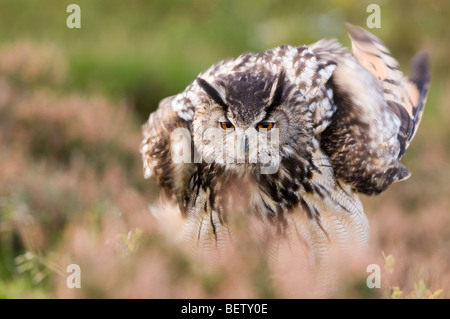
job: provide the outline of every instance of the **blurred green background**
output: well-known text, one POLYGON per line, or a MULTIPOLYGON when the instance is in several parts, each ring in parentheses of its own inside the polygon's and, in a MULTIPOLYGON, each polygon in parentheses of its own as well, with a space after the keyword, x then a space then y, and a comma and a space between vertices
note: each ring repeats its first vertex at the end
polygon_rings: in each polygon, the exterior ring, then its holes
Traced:
MULTIPOLYGON (((450 4, 448 0, 424 1, 375 1, 321 0, 317 1, 233 0, 135 0, 131 1, 103 0, 52 1, 0 0, 0 156, 3 167, 0 188, 0 298, 64 296, 52 278, 51 256, 64 249, 71 223, 88 223, 94 233, 101 228, 103 215, 132 213, 134 209, 143 211, 159 194, 152 181, 143 181, 139 152, 140 126, 162 98, 182 91, 199 73, 220 60, 237 56, 246 51, 260 52, 281 44, 299 45, 312 43, 324 37, 336 37, 346 46, 351 45, 345 30, 345 22, 366 27, 367 6, 374 2, 381 7, 381 28, 370 30, 382 39, 407 75, 410 59, 419 50, 428 50, 432 63, 432 81, 428 102, 419 132, 404 160, 414 175, 410 181, 396 185, 377 198, 365 198, 367 214, 373 219, 374 245, 381 249, 392 248, 407 257, 409 251, 437 251, 437 255, 418 255, 417 260, 423 260, 425 273, 433 268, 427 262, 450 251, 449 239, 444 229, 424 228, 440 238, 420 238, 428 244, 420 244, 413 227, 402 233, 405 241, 399 244, 398 231, 383 224, 394 214, 402 217, 392 223, 420 226, 420 221, 434 210, 439 218, 431 217, 444 228, 449 224, 448 214, 450 135, 450 81, 448 76, 450 69, 450 4), (26 242, 22 216, 31 216, 44 243, 36 248, 26 242), (68 29, 66 8, 71 2, 81 6, 81 29, 68 29)), ((445 260, 438 279, 423 275, 431 285, 450 287, 448 274, 444 271, 450 262, 445 260)), ((112 296, 98 287, 82 296, 112 296)), ((274 296, 265 285, 252 296, 274 296)), ((411 286, 411 271, 400 277, 399 282, 411 286)), ((218 296, 213 294, 207 277, 204 296, 218 296)), ((130 222, 124 232, 128 232, 135 224, 130 222)))
MULTIPOLYGON (((450 67, 449 56, 450 31, 448 27, 449 1, 356 1, 344 0, 320 1, 232 0, 225 1, 209 0, 190 1, 184 0, 135 0, 128 2, 115 0, 105 1, 80 0, 76 2, 82 9, 82 28, 69 30, 66 26, 66 8, 70 1, 29 1, 23 0, 7 1, 1 1, 0 23, 0 44, 21 39, 29 39, 36 43, 58 45, 68 59, 70 76, 63 89, 92 92, 100 91, 116 98, 126 97, 132 100, 141 115, 147 115, 149 107, 154 107, 161 98, 181 91, 201 71, 224 58, 235 57, 246 51, 259 52, 281 44, 299 45, 312 43, 323 37, 336 37, 348 45, 344 21, 366 27, 367 5, 375 3, 381 6, 381 28, 373 30, 389 47, 402 66, 406 68, 413 53, 422 49, 430 51, 433 57, 433 81, 445 76, 450 67)), ((434 82, 433 90, 438 89, 434 82)))

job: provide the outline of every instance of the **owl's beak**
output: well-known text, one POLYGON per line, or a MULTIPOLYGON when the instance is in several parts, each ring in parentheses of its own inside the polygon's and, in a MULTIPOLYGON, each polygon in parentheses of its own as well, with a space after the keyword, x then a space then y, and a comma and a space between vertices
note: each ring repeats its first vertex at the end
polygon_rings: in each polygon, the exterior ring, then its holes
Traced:
POLYGON ((242 149, 244 154, 247 154, 249 149, 249 145, 248 136, 245 134, 244 133, 242 140, 242 149))

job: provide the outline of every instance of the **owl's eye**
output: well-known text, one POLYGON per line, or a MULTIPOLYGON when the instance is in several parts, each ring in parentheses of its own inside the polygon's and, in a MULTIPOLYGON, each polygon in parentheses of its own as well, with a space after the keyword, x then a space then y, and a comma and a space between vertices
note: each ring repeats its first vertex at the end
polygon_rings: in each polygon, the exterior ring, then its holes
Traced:
POLYGON ((257 126, 257 130, 268 131, 272 129, 274 125, 274 123, 267 122, 263 122, 261 123, 257 126))
POLYGON ((230 122, 220 122, 220 124, 222 128, 223 129, 225 130, 234 129, 234 125, 230 122))

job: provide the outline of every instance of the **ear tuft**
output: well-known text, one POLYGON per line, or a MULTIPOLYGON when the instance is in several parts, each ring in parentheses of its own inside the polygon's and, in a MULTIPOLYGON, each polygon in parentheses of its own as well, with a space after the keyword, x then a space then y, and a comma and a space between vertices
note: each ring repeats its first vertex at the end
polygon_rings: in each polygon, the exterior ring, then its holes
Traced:
POLYGON ((197 77, 197 81, 200 86, 216 103, 220 105, 226 110, 227 106, 225 102, 224 103, 224 98, 216 88, 215 88, 209 83, 205 80, 199 77, 197 77))
POLYGON ((321 76, 322 84, 325 84, 330 78, 334 72, 337 66, 337 63, 333 61, 327 61, 321 70, 319 70, 319 75, 321 76))
POLYGON ((323 61, 319 60, 318 63, 317 73, 317 77, 313 80, 312 89, 311 93, 314 95, 319 92, 320 88, 327 83, 333 74, 337 66, 336 62, 332 61, 323 61))

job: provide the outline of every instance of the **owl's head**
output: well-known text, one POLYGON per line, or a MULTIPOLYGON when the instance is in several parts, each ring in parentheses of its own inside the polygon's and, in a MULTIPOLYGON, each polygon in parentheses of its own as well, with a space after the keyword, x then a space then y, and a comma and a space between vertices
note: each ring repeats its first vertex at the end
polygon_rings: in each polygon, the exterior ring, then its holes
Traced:
POLYGON ((213 162, 243 172, 258 168, 264 171, 271 167, 276 170, 280 160, 280 137, 285 137, 288 133, 289 119, 285 113, 280 111, 284 93, 288 91, 285 86, 285 73, 276 74, 261 71, 257 72, 237 72, 220 77, 211 83, 202 78, 197 78, 197 82, 206 94, 203 110, 198 109, 194 121, 194 142, 204 160, 209 163, 213 162))
MULTIPOLYGON (((198 90, 198 97, 193 120, 193 136, 194 144, 203 161, 220 165, 238 174, 256 173, 269 174, 277 172, 281 162, 295 153, 305 154, 311 151, 311 145, 315 130, 315 105, 318 101, 317 96, 325 92, 324 84, 330 77, 335 65, 327 70, 325 64, 318 60, 306 49, 301 51, 296 48, 285 47, 285 51, 294 50, 300 57, 307 52, 309 60, 298 58, 296 64, 299 70, 289 70, 280 62, 274 64, 258 62, 258 57, 254 56, 253 62, 245 64, 239 62, 242 57, 237 59, 233 68, 220 67, 227 72, 214 72, 214 66, 211 71, 200 75, 193 84, 198 90)), ((265 53, 278 54, 280 50, 265 53)))

